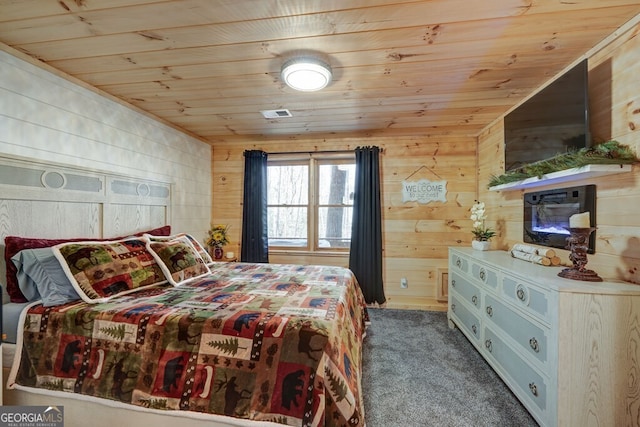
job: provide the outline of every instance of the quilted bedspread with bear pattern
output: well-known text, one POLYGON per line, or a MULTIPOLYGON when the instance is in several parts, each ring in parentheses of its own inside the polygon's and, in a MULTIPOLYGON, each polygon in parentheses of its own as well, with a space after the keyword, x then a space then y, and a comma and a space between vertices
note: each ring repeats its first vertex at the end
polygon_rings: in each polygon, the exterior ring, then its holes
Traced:
POLYGON ((235 263, 215 263, 211 275, 176 287, 168 286, 149 289, 98 304, 79 302, 53 307, 31 306, 24 317, 24 332, 15 354, 22 360, 14 365, 9 382, 25 388, 44 388, 65 393, 78 393, 159 410, 184 410, 301 426, 364 426, 361 380, 361 350, 367 312, 359 286, 350 270, 338 267, 235 263))

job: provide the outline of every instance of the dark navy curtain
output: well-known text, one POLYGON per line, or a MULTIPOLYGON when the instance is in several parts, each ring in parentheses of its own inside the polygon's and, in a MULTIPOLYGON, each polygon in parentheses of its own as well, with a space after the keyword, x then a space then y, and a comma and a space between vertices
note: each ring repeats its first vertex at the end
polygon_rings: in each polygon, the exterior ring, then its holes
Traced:
POLYGON ((360 285, 367 303, 374 303, 383 304, 386 300, 384 293, 382 275, 382 238, 380 188, 379 159, 380 148, 376 147, 359 147, 355 149, 356 165, 354 201, 349 267, 355 275, 360 285))
POLYGON ((243 216, 242 228, 241 261, 245 262, 268 263, 268 237, 267 214, 267 153, 259 150, 248 150, 243 153, 245 158, 244 177, 243 216))

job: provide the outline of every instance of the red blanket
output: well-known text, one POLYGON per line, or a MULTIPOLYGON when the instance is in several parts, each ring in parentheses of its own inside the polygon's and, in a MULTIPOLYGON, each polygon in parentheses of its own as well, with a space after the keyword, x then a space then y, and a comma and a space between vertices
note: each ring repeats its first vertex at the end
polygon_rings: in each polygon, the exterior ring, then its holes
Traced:
POLYGON ((84 394, 154 409, 194 411, 301 426, 364 426, 361 380, 361 351, 367 310, 358 285, 351 271, 338 267, 229 263, 216 264, 211 275, 179 287, 156 288, 117 298, 102 304, 75 303, 49 308, 38 305, 30 308, 25 318, 23 339, 17 350, 22 362, 10 375, 10 384, 84 394))

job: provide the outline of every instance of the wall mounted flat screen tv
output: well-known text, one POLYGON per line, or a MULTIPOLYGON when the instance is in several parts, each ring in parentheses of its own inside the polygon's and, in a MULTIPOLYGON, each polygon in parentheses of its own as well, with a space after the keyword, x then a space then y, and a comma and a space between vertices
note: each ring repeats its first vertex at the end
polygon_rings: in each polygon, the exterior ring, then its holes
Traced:
POLYGON ((505 149, 505 172, 515 170, 524 165, 550 158, 556 155, 591 146, 591 138, 589 130, 588 95, 588 75, 587 60, 585 59, 505 116, 504 123, 505 149))

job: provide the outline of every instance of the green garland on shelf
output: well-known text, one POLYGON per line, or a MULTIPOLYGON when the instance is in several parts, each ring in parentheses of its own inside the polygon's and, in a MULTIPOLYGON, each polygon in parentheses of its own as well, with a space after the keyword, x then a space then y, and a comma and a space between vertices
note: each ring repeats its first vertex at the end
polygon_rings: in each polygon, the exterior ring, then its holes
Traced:
POLYGON ((590 148, 586 148, 557 155, 551 158, 526 165, 514 170, 499 176, 493 175, 490 179, 488 187, 491 187, 514 182, 533 177, 541 177, 546 174, 574 168, 577 168, 592 164, 632 164, 640 161, 636 156, 632 149, 613 140, 599 144, 590 148))

